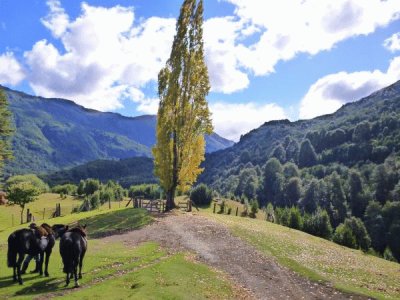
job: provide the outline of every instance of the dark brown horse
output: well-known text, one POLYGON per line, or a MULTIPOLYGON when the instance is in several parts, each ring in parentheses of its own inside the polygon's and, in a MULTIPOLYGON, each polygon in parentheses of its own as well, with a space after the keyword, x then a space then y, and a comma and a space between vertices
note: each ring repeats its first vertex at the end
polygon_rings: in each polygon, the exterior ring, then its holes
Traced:
POLYGON ((21 266, 24 260, 26 254, 33 256, 39 255, 40 259, 37 267, 39 270, 40 275, 43 275, 43 268, 44 256, 46 256, 45 261, 45 276, 49 276, 48 269, 49 259, 55 244, 56 234, 48 224, 45 223, 38 227, 34 226, 29 229, 21 229, 14 232, 8 237, 8 251, 7 255, 8 267, 13 268, 13 278, 14 282, 19 282, 19 284, 23 284, 21 276, 21 266))
POLYGON ((79 287, 78 276, 78 265, 79 267, 79 279, 83 278, 82 277, 82 266, 84 257, 87 250, 86 225, 82 226, 78 226, 74 228, 70 229, 61 237, 60 244, 60 252, 64 266, 63 270, 66 275, 66 286, 69 286, 70 280, 74 275, 75 287, 79 287))

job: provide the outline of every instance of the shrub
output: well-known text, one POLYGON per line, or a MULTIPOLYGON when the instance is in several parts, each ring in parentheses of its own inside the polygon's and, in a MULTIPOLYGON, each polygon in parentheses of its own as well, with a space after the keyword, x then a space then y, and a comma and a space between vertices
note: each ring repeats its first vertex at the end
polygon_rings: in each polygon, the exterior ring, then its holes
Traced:
POLYGON ((51 191, 54 193, 66 195, 75 195, 77 192, 77 186, 73 184, 65 184, 63 185, 57 185, 53 187, 52 187, 51 191))
POLYGON ((258 202, 254 200, 253 199, 250 203, 250 212, 249 216, 252 218, 256 218, 256 213, 257 213, 259 209, 258 204, 258 202))
POLYGON ((289 223, 289 227, 291 228, 300 230, 302 227, 302 217, 298 208, 293 206, 293 207, 290 208, 289 223))
POLYGON ((268 203, 265 209, 266 216, 266 220, 273 223, 275 222, 275 213, 273 205, 270 203, 268 203))
POLYGON ((332 234, 332 228, 329 217, 328 213, 324 210, 318 209, 314 214, 310 215, 304 215, 303 230, 307 233, 327 239, 330 239, 332 234))
POLYGON ((201 206, 210 205, 211 202, 213 198, 211 189, 209 189, 205 184, 201 184, 192 189, 192 190, 190 194, 190 200, 194 202, 196 205, 201 206))
POLYGON ((89 197, 90 205, 92 210, 98 208, 99 208, 100 204, 100 196, 98 192, 95 192, 94 194, 89 197))
POLYGON ((336 229, 334 234, 333 237, 333 241, 338 244, 352 248, 356 248, 356 239, 350 227, 346 225, 342 222, 336 229))

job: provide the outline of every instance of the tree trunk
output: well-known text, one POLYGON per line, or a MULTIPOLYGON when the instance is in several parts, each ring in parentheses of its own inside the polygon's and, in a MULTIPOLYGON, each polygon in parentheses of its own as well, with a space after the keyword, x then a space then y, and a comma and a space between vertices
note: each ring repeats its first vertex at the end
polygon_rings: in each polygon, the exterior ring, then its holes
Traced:
POLYGON ((175 194, 175 188, 171 188, 171 190, 167 191, 167 196, 166 207, 166 211, 169 211, 175 208, 174 198, 175 194))

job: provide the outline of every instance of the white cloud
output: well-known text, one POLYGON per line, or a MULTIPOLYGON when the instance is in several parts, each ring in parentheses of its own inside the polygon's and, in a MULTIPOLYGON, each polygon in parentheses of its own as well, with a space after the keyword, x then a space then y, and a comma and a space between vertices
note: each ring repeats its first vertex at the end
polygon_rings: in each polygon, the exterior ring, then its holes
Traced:
POLYGON ((242 28, 242 24, 236 21, 231 17, 225 17, 223 18, 214 18, 207 20, 204 24, 204 36, 205 44, 206 60, 210 76, 212 91, 216 92, 220 92, 228 94, 247 88, 249 84, 249 80, 248 76, 244 71, 240 69, 237 52, 238 48, 235 41, 241 37, 240 31, 242 28))
POLYGON ((393 34, 392 36, 384 41, 383 46, 387 49, 392 52, 395 52, 400 50, 400 32, 393 34))
POLYGON ((232 103, 219 102, 210 104, 215 132, 226 138, 236 141, 238 141, 241 135, 246 133, 253 129, 258 127, 267 121, 287 118, 283 108, 273 103, 269 104, 261 105, 253 103, 238 103, 234 104, 232 103))
MULTIPOLYGON (((50 29, 54 36, 59 38, 66 51, 62 52, 52 44, 45 40, 38 41, 30 51, 25 52, 24 56, 30 71, 28 79, 32 88, 36 94, 48 97, 62 97, 71 99, 84 106, 101 110, 112 110, 123 107, 123 101, 130 98, 129 89, 133 88, 140 89, 150 82, 156 80, 159 71, 168 57, 175 30, 175 20, 152 17, 141 22, 138 26, 134 26, 134 8, 117 6, 111 8, 93 7, 85 3, 82 4, 82 14, 74 20, 70 21, 57 1, 48 1, 50 12, 43 22, 50 29)), ((139 102, 138 111, 147 112, 154 108, 151 101, 143 97, 139 102)))
POLYGON ((14 56, 15 55, 11 52, 7 52, 5 53, 0 55, 0 84, 3 84, 16 85, 22 81, 25 77, 25 75, 22 67, 19 63, 14 56))
POLYGON ((394 58, 390 63, 387 72, 382 72, 378 70, 357 72, 352 73, 342 72, 328 75, 320 79, 312 85, 307 93, 301 101, 300 114, 300 119, 309 119, 321 115, 335 112, 338 109, 345 103, 355 101, 367 96, 373 92, 390 84, 400 79, 400 56, 394 58))
POLYGON ((66 30, 69 23, 69 18, 62 7, 60 1, 58 0, 48 0, 46 3, 51 11, 49 13, 45 18, 41 19, 42 24, 49 29, 52 33, 54 37, 60 37, 65 31, 66 30))
POLYGON ((237 44, 236 58, 240 65, 259 76, 274 72, 274 67, 279 61, 290 60, 300 53, 305 53, 313 55, 325 50, 329 50, 339 42, 351 37, 370 34, 377 28, 385 26, 394 20, 400 18, 400 6, 397 0, 332 0, 328 1, 312 0, 297 0, 265 1, 261 4, 259 0, 224 0, 235 5, 235 13, 238 17, 241 25, 250 24, 263 31, 257 41, 248 47, 244 44, 237 44))

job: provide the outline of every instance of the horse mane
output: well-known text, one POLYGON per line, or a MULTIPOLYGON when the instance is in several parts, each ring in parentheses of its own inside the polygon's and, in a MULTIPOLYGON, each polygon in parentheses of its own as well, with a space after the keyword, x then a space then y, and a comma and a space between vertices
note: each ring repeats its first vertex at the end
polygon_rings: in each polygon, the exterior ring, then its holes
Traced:
POLYGON ((46 236, 50 235, 49 234, 46 229, 41 226, 37 227, 36 226, 35 230, 39 235, 41 237, 46 236))
POLYGON ((72 228, 67 231, 68 232, 72 232, 79 233, 82 237, 86 237, 87 235, 85 228, 81 226, 77 226, 77 227, 72 228))
POLYGON ((43 223, 40 227, 47 231, 48 235, 54 235, 54 231, 52 229, 49 224, 45 223, 43 223))

